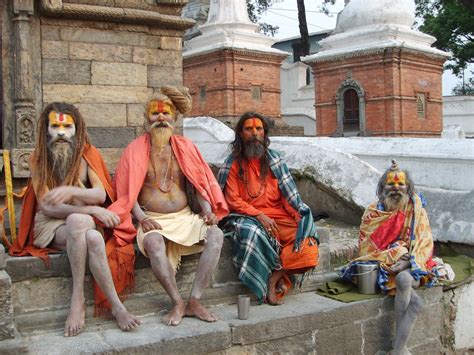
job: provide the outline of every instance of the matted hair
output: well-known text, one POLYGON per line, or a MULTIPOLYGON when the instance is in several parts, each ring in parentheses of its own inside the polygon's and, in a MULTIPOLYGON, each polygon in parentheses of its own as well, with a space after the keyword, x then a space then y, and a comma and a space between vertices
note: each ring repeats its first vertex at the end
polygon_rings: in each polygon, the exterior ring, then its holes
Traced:
MULTIPOLYGON (((160 88, 158 92, 151 97, 149 99, 146 104, 145 110, 147 110, 151 102, 156 101, 162 101, 168 103, 182 115, 185 115, 191 111, 192 105, 192 98, 189 92, 188 88, 181 86, 165 86, 160 88)), ((173 118, 176 120, 178 118, 177 116, 173 118)))
MULTIPOLYGON (((234 129, 235 134, 234 141, 230 142, 230 147, 232 154, 237 162, 239 169, 239 178, 243 180, 242 160, 246 158, 245 155, 245 144, 241 136, 244 124, 247 119, 254 118, 260 119, 262 122, 264 130, 264 146, 266 150, 270 144, 269 134, 270 124, 270 120, 265 116, 256 112, 252 111, 248 111, 243 114, 239 119, 234 129)), ((265 153, 260 160, 261 175, 260 176, 263 181, 266 177, 266 176, 269 165, 268 157, 265 153)))
POLYGON ((78 182, 82 155, 84 147, 89 141, 83 117, 75 106, 71 104, 60 102, 54 102, 46 106, 43 110, 39 118, 37 125, 37 136, 36 145, 30 161, 30 168, 34 177, 33 181, 33 186, 38 198, 45 192, 61 185, 72 185, 78 182), (59 181, 55 174, 52 173, 52 161, 50 161, 48 151, 48 138, 49 114, 53 111, 64 114, 68 114, 73 117, 75 125, 75 134, 76 148, 73 154, 71 168, 63 181, 59 181))

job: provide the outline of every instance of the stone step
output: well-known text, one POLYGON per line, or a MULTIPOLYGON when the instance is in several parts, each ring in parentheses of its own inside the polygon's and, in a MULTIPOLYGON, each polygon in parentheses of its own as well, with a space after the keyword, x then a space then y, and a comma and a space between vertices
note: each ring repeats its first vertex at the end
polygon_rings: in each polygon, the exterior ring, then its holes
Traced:
MULTIPOLYGON (((12 301, 16 328, 23 334, 34 332, 38 329, 61 329, 68 313, 72 284, 69 262, 66 254, 51 255, 51 263, 48 269, 39 258, 29 257, 7 257, 5 270, 12 278, 12 301)), ((291 291, 295 293, 313 291, 323 283, 336 277, 334 270, 346 256, 353 254, 357 247, 353 227, 344 225, 336 225, 331 221, 318 221, 318 228, 321 240, 320 249, 320 265, 306 278, 302 288, 291 291)), ((135 267, 135 289, 126 302, 127 308, 139 315, 154 313, 168 306, 168 298, 164 290, 156 280, 151 270, 148 260, 138 252, 135 267)), ((211 306, 234 303, 236 295, 244 293, 252 294, 238 279, 232 263, 231 240, 225 240, 219 263, 213 275, 210 286, 206 290, 202 298, 206 305, 211 306)), ((178 286, 184 298, 188 296, 191 290, 199 255, 185 256, 177 275, 178 286)), ((91 276, 87 271, 85 289, 85 296, 88 303, 87 318, 91 319, 93 311, 93 296, 91 276)))
MULTIPOLYGON (((242 353, 251 354, 259 353, 324 354, 375 354, 379 351, 390 351, 394 330, 393 297, 388 297, 347 304, 319 296, 312 291, 288 296, 283 306, 251 305, 249 320, 237 320, 236 305, 221 305, 210 309, 221 319, 214 323, 204 323, 196 319, 184 318, 181 324, 176 327, 166 326, 161 323, 162 312, 144 314, 140 317, 142 322, 141 326, 131 332, 121 332, 112 321, 95 322, 88 320, 82 333, 76 337, 66 339, 62 335, 62 329, 44 330, 24 335, 18 333, 15 339, 0 341, 0 353, 61 354, 95 353, 100 354, 230 354, 242 353)), ((438 354, 443 352, 440 340, 443 329, 443 308, 441 287, 418 291, 425 302, 425 306, 416 323, 408 344, 409 350, 414 354, 438 354)))

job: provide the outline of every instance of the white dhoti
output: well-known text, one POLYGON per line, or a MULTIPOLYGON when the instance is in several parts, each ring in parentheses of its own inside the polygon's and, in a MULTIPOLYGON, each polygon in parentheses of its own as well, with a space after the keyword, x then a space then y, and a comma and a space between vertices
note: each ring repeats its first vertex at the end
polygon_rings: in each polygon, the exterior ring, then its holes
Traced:
POLYGON ((57 229, 66 223, 66 219, 58 219, 46 216, 41 211, 37 211, 35 215, 34 224, 34 240, 33 245, 39 248, 46 248, 53 240, 56 234, 57 229))
POLYGON ((188 205, 187 207, 180 211, 171 213, 157 213, 149 211, 144 211, 146 215, 156 221, 161 225, 162 229, 149 231, 144 234, 141 225, 138 227, 137 240, 138 247, 143 254, 148 257, 143 244, 144 239, 147 234, 159 232, 165 239, 167 256, 174 270, 178 268, 181 260, 181 256, 194 254, 202 251, 204 247, 202 243, 206 238, 209 227, 199 215, 192 212, 188 205))

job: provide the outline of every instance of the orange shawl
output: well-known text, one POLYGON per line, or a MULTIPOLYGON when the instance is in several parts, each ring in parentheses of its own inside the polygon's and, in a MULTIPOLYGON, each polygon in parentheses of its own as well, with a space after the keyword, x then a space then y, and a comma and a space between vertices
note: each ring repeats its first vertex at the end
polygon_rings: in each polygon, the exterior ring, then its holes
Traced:
MULTIPOLYGON (((18 235, 9 250, 9 254, 13 256, 25 256, 29 255, 41 258, 48 266, 50 260, 48 254, 58 251, 50 248, 39 249, 33 245, 34 229, 34 219, 37 208, 37 202, 32 183, 29 181, 23 200, 20 219, 18 235)), ((93 145, 86 145, 82 155, 88 164, 98 176, 110 200, 114 202, 115 196, 111 183, 111 179, 105 164, 98 150, 93 145)))
MULTIPOLYGON (((137 199, 144 182, 149 162, 151 146, 148 134, 144 134, 130 143, 124 151, 115 171, 114 183, 117 199, 108 209, 118 214, 122 223, 114 229, 114 245, 118 253, 110 258, 109 253, 109 248, 107 248, 107 254, 117 292, 121 295, 131 290, 134 284, 134 264, 133 243, 137 232, 132 222, 131 211, 137 199), (112 267, 111 258, 114 263, 117 267, 112 267)), ((194 144, 187 138, 180 136, 171 136, 171 144, 174 154, 183 174, 196 189, 210 204, 213 211, 220 220, 228 214, 228 208, 221 190, 211 170, 194 144)), ((104 295, 103 300, 107 301, 104 295)))

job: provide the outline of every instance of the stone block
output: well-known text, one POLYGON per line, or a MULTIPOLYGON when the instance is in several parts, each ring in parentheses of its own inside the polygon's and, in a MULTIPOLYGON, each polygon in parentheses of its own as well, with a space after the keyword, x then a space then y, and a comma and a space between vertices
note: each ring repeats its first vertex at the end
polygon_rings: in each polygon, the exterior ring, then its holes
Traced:
POLYGON ((56 85, 50 84, 43 84, 43 98, 44 102, 63 101, 73 103, 144 103, 151 95, 153 91, 151 88, 143 87, 134 87, 132 91, 130 87, 124 86, 85 85, 68 85, 60 84, 56 85))
MULTIPOLYGON (((74 61, 66 60, 44 59, 42 63, 42 75, 43 83, 48 84, 67 84, 71 85, 78 84, 90 84, 91 80, 90 66, 90 62, 86 61, 74 61)), ((52 100, 45 100, 50 102, 54 101, 52 100)))
POLYGON ((99 149, 108 169, 111 174, 113 175, 115 171, 116 166, 122 154, 124 148, 102 148, 100 149, 99 149))
POLYGON ((171 67, 150 65, 148 67, 148 86, 150 87, 173 86, 178 86, 183 85, 183 72, 181 67, 171 67))
POLYGON ((161 49, 179 51, 182 49, 182 38, 180 37, 171 37, 163 36, 161 39, 161 49))
POLYGON ((57 41, 52 41, 42 40, 42 46, 41 50, 42 54, 42 58, 55 59, 69 59, 69 50, 67 42, 57 41))
POLYGON ((55 41, 59 41, 60 39, 59 31, 59 27, 55 26, 42 25, 41 28, 41 37, 43 41, 48 40, 55 41))
POLYGON ((0 270, 0 341, 6 339, 13 338, 14 336, 13 316, 12 297, 12 284, 10 276, 3 270, 0 270))
POLYGON ((76 105, 84 118, 87 127, 125 127, 127 124, 126 104, 84 104, 86 103, 76 105))
MULTIPOLYGON (((427 355, 440 354, 444 354, 449 353, 443 349, 439 341, 439 339, 432 339, 427 342, 426 343, 426 338, 424 343, 414 347, 409 347, 409 349, 410 353, 418 355, 427 355)), ((467 352, 463 354, 468 354, 467 352)))
POLYGON ((363 338, 364 344, 364 354, 374 354, 378 351, 390 351, 392 346, 391 343, 395 333, 395 323, 393 314, 386 314, 379 317, 368 320, 362 323, 363 338))
MULTIPOLYGON (((15 301, 14 306, 14 311, 15 315, 25 314, 40 311, 54 310, 69 307, 69 303, 72 290, 72 279, 69 277, 51 277, 49 278, 37 278, 13 283, 12 288, 12 297, 15 301)), ((86 302, 90 305, 93 300, 93 294, 91 276, 86 276, 84 285, 86 302)))
POLYGON ((182 64, 182 56, 180 51, 163 50, 159 49, 139 47, 134 47, 133 54, 133 62, 142 64, 151 65, 156 65, 174 67, 180 67, 182 64))
POLYGON ((69 260, 65 253, 50 255, 50 265, 46 266, 44 262, 39 258, 26 256, 22 257, 8 257, 5 270, 8 272, 14 283, 21 281, 40 278, 63 277, 70 277, 71 275, 69 260))
POLYGON ((147 68, 145 65, 129 63, 116 63, 92 62, 91 71, 92 78, 91 80, 93 85, 113 85, 136 86, 147 86, 147 68))
POLYGON ((335 354, 333 355, 362 353, 363 342, 361 324, 355 323, 350 323, 348 324, 344 324, 338 327, 321 329, 315 333, 315 348, 319 354, 335 354))
POLYGON ((255 350, 251 353, 262 354, 308 354, 315 353, 320 348, 315 348, 314 340, 312 333, 307 333, 303 334, 274 340, 270 342, 257 343, 253 345, 255 350))
POLYGON ((105 62, 132 62, 132 46, 126 46, 102 44, 87 43, 79 42, 71 42, 69 45, 70 58, 78 60, 87 60, 105 62))
POLYGON ((131 46, 146 46, 148 37, 146 34, 136 32, 116 31, 86 28, 68 27, 60 27, 59 33, 61 40, 71 42, 80 42, 102 44, 133 45, 131 46))
POLYGON ((428 305, 424 307, 422 313, 418 317, 415 322, 413 330, 408 340, 408 344, 407 344, 409 348, 416 347, 426 343, 427 339, 437 339, 438 343, 442 332, 443 326, 443 305, 441 303, 433 305, 428 305))
POLYGON ((127 146, 135 137, 135 133, 133 127, 90 127, 86 130, 88 130, 90 140, 92 144, 99 148, 123 148, 127 146))
POLYGON ((127 125, 130 126, 142 126, 144 122, 145 116, 144 118, 145 110, 145 102, 138 104, 128 104, 127 107, 127 125))

